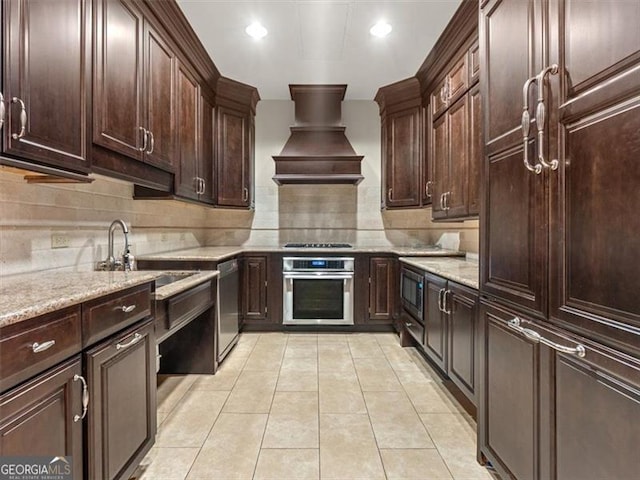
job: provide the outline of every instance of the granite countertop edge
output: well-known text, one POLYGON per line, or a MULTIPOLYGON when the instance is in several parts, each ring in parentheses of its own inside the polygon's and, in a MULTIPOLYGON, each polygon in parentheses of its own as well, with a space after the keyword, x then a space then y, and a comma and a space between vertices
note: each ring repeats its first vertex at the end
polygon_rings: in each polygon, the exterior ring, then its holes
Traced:
POLYGON ((460 258, 444 258, 422 257, 400 257, 400 262, 428 272, 433 273, 442 277, 456 282, 479 291, 479 263, 460 258))
POLYGON ((129 272, 38 272, 0 278, 0 328, 11 325, 120 291, 153 281, 157 278, 167 274, 194 273, 186 278, 158 288, 153 296, 154 300, 163 300, 219 275, 219 271, 169 271, 165 270, 153 271, 146 270, 129 272))
POLYGON ((197 247, 154 254, 142 255, 137 257, 138 261, 213 261, 218 262, 244 253, 261 252, 286 253, 296 254, 305 253, 327 253, 338 254, 351 253, 355 254, 362 253, 384 253, 402 256, 449 257, 463 257, 465 252, 429 247, 402 247, 380 246, 356 246, 349 248, 291 248, 280 246, 222 246, 218 247, 197 247))

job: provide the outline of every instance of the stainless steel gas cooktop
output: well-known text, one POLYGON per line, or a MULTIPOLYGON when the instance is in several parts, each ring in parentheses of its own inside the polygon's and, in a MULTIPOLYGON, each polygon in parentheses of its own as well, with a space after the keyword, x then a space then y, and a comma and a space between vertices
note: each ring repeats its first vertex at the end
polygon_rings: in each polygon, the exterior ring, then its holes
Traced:
POLYGON ((286 248, 351 248, 353 245, 346 243, 288 243, 283 246, 286 248))

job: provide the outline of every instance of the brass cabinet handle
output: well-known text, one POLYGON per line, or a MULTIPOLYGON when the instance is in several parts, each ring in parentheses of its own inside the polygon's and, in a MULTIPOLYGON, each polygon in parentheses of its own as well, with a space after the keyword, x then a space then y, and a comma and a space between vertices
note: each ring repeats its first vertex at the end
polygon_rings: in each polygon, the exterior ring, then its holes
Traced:
POLYGON ((246 187, 244 188, 243 189, 243 201, 246 202, 248 201, 249 195, 248 189, 246 187))
POLYGON ((129 313, 136 309, 136 305, 134 304, 131 305, 118 307, 117 309, 118 309, 125 313, 129 313))
POLYGON ((450 209, 449 202, 449 200, 451 192, 449 191, 444 194, 444 210, 447 211, 450 209))
POLYGON ((204 178, 200 178, 201 185, 200 194, 204 194, 206 190, 206 182, 204 178))
POLYGON ((439 291, 438 296, 438 307, 441 312, 445 313, 444 304, 444 293, 446 289, 445 288, 441 288, 439 291))
POLYGON ((153 132, 152 132, 149 130, 147 130, 147 133, 150 139, 149 143, 150 143, 149 151, 148 149, 146 152, 148 154, 152 154, 154 150, 154 146, 155 144, 153 132))
POLYGON ((387 199, 390 203, 392 200, 392 196, 393 188, 389 188, 387 194, 387 199))
POLYGON ((200 188, 201 186, 200 181, 200 177, 197 176, 193 178, 193 179, 195 186, 195 193, 198 194, 200 193, 200 188))
POLYGON ((4 101, 4 97, 2 93, 0 91, 0 129, 2 128, 4 123, 6 111, 6 109, 4 101))
POLYGON ((542 166, 540 163, 533 166, 529 163, 528 156, 528 146, 531 118, 529 112, 528 97, 530 86, 537 81, 536 77, 532 77, 525 82, 523 88, 523 109, 521 121, 521 127, 523 135, 523 153, 524 155, 523 162, 528 171, 538 174, 542 173, 542 166))
POLYGON ((442 193, 440 197, 440 206, 441 210, 445 210, 444 203, 444 198, 446 194, 444 193, 442 193))
POLYGON ((145 128, 141 126, 140 125, 139 130, 142 131, 143 139, 143 146, 138 148, 138 151, 143 152, 147 150, 148 136, 149 131, 145 128))
POLYGON ((586 350, 583 344, 577 344, 576 347, 568 347, 554 342, 546 338, 535 331, 521 326, 522 321, 519 317, 515 317, 506 323, 510 328, 522 334, 535 343, 541 343, 563 353, 575 355, 581 358, 586 357, 586 350))
POLYGON ((431 187, 433 183, 432 181, 427 181, 425 187, 425 193, 426 197, 431 198, 432 196, 431 187))
POLYGON ((54 346, 56 342, 55 340, 50 340, 41 344, 37 342, 33 343, 32 345, 32 349, 33 353, 38 353, 43 352, 54 346))
POLYGON ((557 159, 551 160, 551 162, 547 162, 544 158, 543 147, 544 149, 544 132, 546 116, 546 111, 544 95, 544 81, 547 74, 556 75, 559 71, 557 63, 543 69, 539 74, 537 78, 538 90, 538 101, 536 111, 536 125, 538 133, 538 162, 544 167, 555 171, 558 167, 559 163, 557 159))
POLYGON ((12 97, 12 103, 19 103, 21 108, 19 117, 20 121, 20 129, 19 133, 12 133, 12 137, 15 141, 25 136, 28 119, 25 104, 21 99, 17 97, 12 97))
POLYGON ((81 415, 75 415, 73 419, 74 422, 77 422, 85 418, 88 410, 89 400, 89 393, 86 380, 80 375, 75 374, 72 381, 81 381, 83 386, 82 397, 82 402, 83 410, 81 415))
POLYGON ((116 346, 116 350, 119 350, 128 348, 139 342, 142 338, 142 334, 136 333, 135 334, 131 340, 125 343, 117 343, 116 346))

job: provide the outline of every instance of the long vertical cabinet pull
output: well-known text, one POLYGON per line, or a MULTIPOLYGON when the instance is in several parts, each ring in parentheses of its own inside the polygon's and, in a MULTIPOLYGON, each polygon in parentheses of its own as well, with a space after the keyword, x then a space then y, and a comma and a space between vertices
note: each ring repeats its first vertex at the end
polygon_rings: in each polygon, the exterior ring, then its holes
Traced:
POLYGON ((89 393, 87 383, 85 379, 80 375, 75 374, 72 381, 76 381, 80 380, 82 383, 82 405, 83 409, 81 415, 76 414, 73 419, 74 422, 77 422, 85 418, 88 410, 89 400, 89 393))
POLYGON ((544 158, 544 132, 546 117, 546 110, 544 94, 544 82, 547 75, 556 75, 559 71, 557 63, 543 69, 539 74, 537 78, 538 90, 538 95, 536 113, 536 125, 538 133, 538 160, 541 165, 552 170, 557 170, 559 163, 557 159, 551 160, 551 162, 547 162, 544 158))
POLYGON ((149 130, 147 130, 147 135, 148 133, 150 146, 149 149, 145 152, 148 154, 152 154, 154 150, 155 140, 154 142, 154 137, 153 133, 149 130))
POLYGON ((139 130, 142 131, 143 139, 143 143, 142 147, 138 147, 138 151, 143 152, 147 150, 148 138, 149 131, 145 128, 141 126, 140 125, 139 130))
POLYGON ((6 114, 5 108, 4 97, 2 93, 0 91, 0 130, 3 127, 5 118, 5 112, 6 114))
POLYGON ((528 154, 528 146, 531 118, 529 112, 528 98, 530 86, 537 81, 537 77, 532 77, 525 82, 523 88, 523 110, 521 124, 523 136, 523 162, 525 167, 531 172, 539 175, 542 171, 542 165, 538 163, 534 167, 529 163, 528 154))
POLYGON ((19 115, 20 121, 20 129, 19 133, 12 133, 12 137, 15 141, 25 136, 26 128, 28 119, 25 104, 21 99, 17 97, 12 97, 12 103, 19 103, 21 107, 20 116, 19 115))

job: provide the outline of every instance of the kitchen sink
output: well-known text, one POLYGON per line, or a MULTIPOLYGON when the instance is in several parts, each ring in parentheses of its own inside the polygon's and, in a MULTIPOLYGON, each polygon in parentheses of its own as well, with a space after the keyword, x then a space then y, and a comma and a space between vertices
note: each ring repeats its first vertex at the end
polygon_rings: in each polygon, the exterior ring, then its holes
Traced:
POLYGON ((155 279, 156 288, 171 284, 175 282, 179 281, 196 274, 196 272, 187 272, 183 273, 176 273, 163 275, 155 279))

